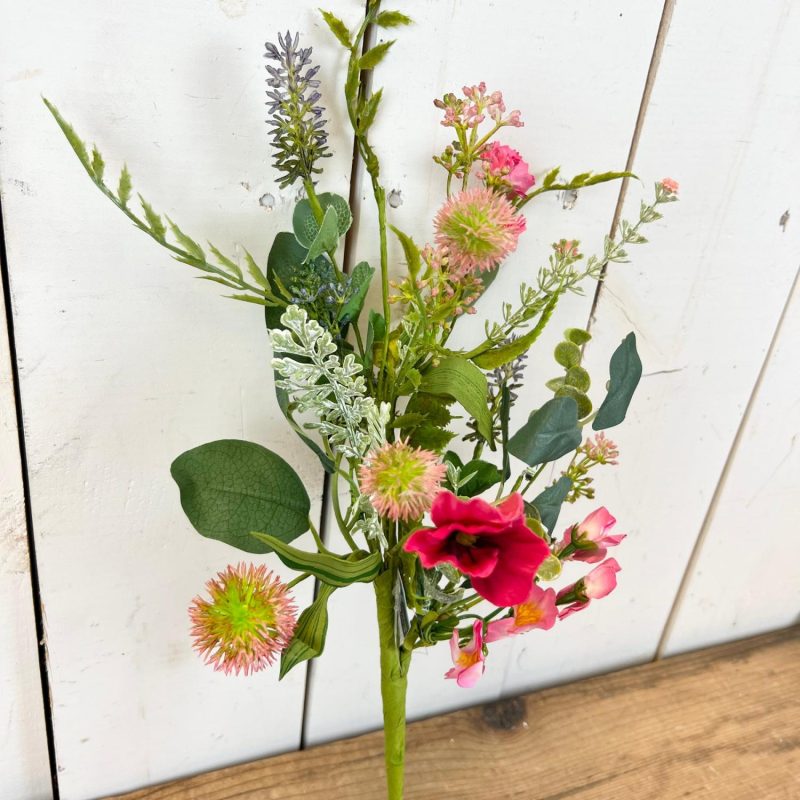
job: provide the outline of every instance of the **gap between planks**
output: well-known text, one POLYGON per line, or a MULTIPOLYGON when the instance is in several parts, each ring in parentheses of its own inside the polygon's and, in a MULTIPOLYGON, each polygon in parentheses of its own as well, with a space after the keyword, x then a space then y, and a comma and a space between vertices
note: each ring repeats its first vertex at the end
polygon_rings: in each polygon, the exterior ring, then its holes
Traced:
MULTIPOLYGON (((800 682, 800 626, 786 630, 651 663, 545 691, 414 723, 409 728, 407 800, 448 800, 469 796, 478 800, 638 800, 645 798, 709 800, 789 800, 800 797, 800 703, 796 689, 800 682)), ((382 733, 377 733, 222 770, 117 797, 110 800, 383 800, 382 733)))

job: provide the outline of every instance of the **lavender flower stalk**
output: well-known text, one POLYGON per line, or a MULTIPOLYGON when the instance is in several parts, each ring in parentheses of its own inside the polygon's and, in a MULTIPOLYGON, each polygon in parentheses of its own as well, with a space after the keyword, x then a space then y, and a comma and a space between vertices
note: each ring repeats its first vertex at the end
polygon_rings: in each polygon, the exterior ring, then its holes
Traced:
POLYGON ((271 126, 274 166, 283 176, 279 181, 279 187, 284 188, 292 184, 299 178, 305 183, 313 181, 313 175, 323 172, 315 163, 320 159, 331 155, 327 143, 326 120, 321 117, 325 109, 317 104, 321 97, 319 90, 320 82, 316 77, 320 66, 310 66, 312 48, 299 48, 299 33, 292 37, 288 30, 284 36, 278 34, 278 46, 267 41, 265 58, 278 62, 277 67, 267 63, 268 110, 271 117, 267 122, 271 126))

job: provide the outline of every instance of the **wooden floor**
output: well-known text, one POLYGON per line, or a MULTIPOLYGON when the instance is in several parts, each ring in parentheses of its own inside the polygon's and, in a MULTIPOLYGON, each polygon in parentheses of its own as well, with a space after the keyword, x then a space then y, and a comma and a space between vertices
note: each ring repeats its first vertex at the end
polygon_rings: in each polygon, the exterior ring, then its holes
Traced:
MULTIPOLYGON (((407 800, 666 800, 710 798, 721 800, 800 800, 800 626, 784 631, 646 665, 487 706, 470 709, 412 724, 409 733, 407 800)), ((124 795, 130 800, 382 800, 382 737, 376 733, 124 795)))

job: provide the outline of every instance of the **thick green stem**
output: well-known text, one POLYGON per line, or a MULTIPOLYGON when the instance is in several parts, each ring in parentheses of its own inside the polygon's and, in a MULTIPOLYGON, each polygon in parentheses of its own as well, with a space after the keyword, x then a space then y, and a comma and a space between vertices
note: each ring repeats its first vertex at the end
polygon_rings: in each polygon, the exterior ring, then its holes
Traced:
POLYGON ((381 691, 383 708, 385 762, 388 800, 403 800, 406 729, 406 700, 408 668, 410 664, 411 652, 398 647, 395 634, 395 615, 393 589, 396 571, 390 568, 379 576, 374 583, 376 598, 380 646, 381 691))

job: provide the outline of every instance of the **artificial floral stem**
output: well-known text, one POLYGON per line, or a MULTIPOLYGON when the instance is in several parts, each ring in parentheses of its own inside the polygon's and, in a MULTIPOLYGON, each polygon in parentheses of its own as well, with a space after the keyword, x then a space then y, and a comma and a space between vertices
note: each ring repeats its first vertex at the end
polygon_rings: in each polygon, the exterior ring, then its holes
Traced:
POLYGON ((381 687, 384 727, 384 749, 388 800, 403 800, 404 774, 406 736, 406 708, 407 676, 411 658, 411 652, 399 647, 395 635, 395 613, 393 589, 396 572, 395 568, 391 567, 380 575, 374 582, 379 630, 381 687))
POLYGON ((305 572, 297 576, 286 584, 287 589, 291 589, 306 579, 311 576, 311 573, 305 572))
POLYGON ((319 533, 310 517, 308 519, 309 529, 313 536, 314 540, 319 552, 324 553, 329 552, 325 546, 321 538, 319 533))

